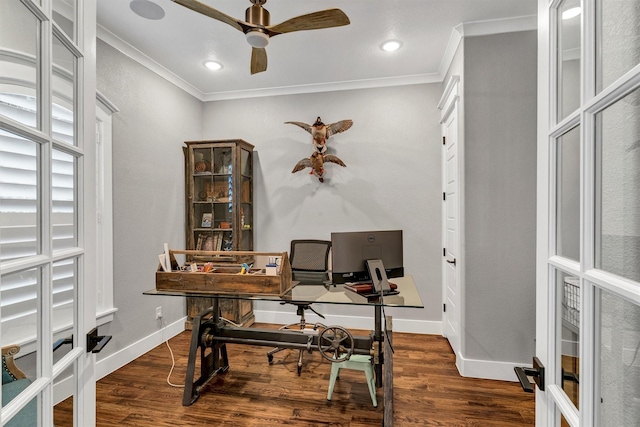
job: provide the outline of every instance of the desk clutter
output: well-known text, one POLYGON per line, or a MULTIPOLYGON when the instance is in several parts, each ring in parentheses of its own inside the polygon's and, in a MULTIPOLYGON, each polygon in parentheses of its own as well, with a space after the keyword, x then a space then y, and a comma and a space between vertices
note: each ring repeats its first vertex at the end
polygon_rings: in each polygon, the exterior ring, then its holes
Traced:
POLYGON ((280 296, 291 290, 292 275, 287 253, 260 252, 248 251, 207 251, 185 250, 171 250, 165 246, 165 253, 159 256, 160 261, 156 273, 156 290, 164 291, 194 292, 215 295, 267 295, 280 296), (280 259, 279 269, 261 268, 252 268, 255 263, 255 258, 261 256, 280 259), (180 267, 174 255, 186 255, 199 262, 191 261, 180 267), (220 258, 237 260, 237 262, 219 262, 220 258))
MULTIPOLYGON (((375 292, 373 283, 345 283, 344 288, 359 294, 371 294, 375 292)), ((395 283, 389 282, 390 287, 392 291, 396 290, 397 286, 395 283)))

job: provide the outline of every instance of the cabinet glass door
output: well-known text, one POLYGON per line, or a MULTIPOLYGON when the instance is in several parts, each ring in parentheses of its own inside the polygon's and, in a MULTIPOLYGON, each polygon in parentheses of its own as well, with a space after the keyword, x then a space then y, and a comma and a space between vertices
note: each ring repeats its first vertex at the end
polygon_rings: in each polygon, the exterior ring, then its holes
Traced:
POLYGON ((193 150, 193 204, 192 208, 193 242, 195 250, 214 251, 228 251, 233 249, 233 147, 209 147, 199 148, 193 150))
POLYGON ((252 193, 253 189, 252 172, 252 153, 245 149, 240 149, 240 168, 241 172, 240 177, 241 181, 240 214, 240 223, 241 233, 240 250, 253 250, 253 210, 252 203, 253 197, 252 193))

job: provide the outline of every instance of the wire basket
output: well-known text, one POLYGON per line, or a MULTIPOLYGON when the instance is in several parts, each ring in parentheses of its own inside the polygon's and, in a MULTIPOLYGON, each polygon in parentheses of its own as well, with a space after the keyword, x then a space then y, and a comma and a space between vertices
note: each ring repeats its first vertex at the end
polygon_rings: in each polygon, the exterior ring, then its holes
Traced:
POLYGON ((577 330, 580 326, 580 294, 579 279, 572 276, 564 277, 562 304, 562 317, 564 322, 577 330))

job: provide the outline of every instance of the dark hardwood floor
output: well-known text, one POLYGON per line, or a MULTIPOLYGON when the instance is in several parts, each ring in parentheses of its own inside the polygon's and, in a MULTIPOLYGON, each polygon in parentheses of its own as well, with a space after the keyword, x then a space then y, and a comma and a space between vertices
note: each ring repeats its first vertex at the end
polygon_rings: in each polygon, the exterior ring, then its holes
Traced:
MULTIPOLYGON (((225 374, 213 379, 203 390, 200 398, 191 406, 182 406, 182 390, 168 385, 166 380, 171 364, 170 352, 163 344, 97 382, 97 426, 116 426, 158 427, 167 426, 328 426, 381 426, 383 421, 382 389, 378 389, 378 409, 372 406, 363 372, 343 370, 334 390, 331 403, 326 400, 331 365, 317 352, 305 354, 302 376, 297 375, 297 350, 285 350, 276 354, 273 365, 268 364, 266 355, 267 347, 228 344, 230 370, 225 374)), ((458 375, 453 354, 446 340, 440 336, 394 333, 394 426, 488 426, 513 427, 534 425, 534 395, 524 393, 518 383, 464 378, 458 375)), ((177 363, 170 381, 175 384, 184 384, 190 335, 188 331, 169 340, 177 363)), ((72 398, 55 406, 54 417, 56 427, 71 426, 72 398)), ((352 331, 357 335, 368 334, 364 331, 352 331)), ((276 327, 262 324, 258 327, 276 327)))

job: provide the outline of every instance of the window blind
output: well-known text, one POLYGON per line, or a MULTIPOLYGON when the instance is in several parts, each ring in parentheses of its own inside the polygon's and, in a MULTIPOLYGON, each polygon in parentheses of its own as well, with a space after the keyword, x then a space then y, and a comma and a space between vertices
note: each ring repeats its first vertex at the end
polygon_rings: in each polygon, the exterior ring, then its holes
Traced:
MULTIPOLYGON (((0 129, 0 262, 35 256, 40 253, 41 243, 40 217, 42 210, 49 208, 41 206, 40 174, 42 157, 38 143, 0 129)), ((24 342, 35 338, 39 282, 42 276, 39 267, 3 276, 0 285, 0 304, 3 342, 24 342)), ((75 247, 77 243, 76 207, 77 203, 77 162, 75 157, 59 149, 53 149, 51 159, 51 229, 53 250, 75 247)), ((54 328, 70 327, 73 317, 74 291, 77 281, 77 262, 74 257, 53 263, 53 286, 54 328)), ((35 100, 21 95, 1 94, 0 99, 0 114, 32 127, 36 122, 35 100)), ((66 114, 62 107, 56 106, 52 126, 56 140, 65 143, 73 143, 73 125, 69 120, 71 113, 66 114)))

